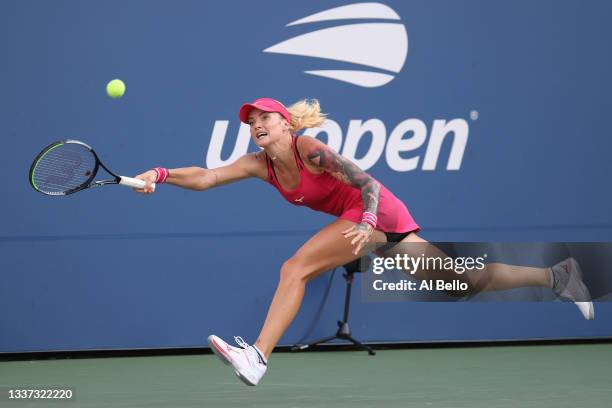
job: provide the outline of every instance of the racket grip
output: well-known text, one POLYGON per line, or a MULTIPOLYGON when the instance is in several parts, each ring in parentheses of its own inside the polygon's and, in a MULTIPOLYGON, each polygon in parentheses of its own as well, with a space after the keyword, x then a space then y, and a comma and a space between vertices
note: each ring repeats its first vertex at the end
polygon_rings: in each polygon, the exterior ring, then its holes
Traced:
MULTIPOLYGON (((122 176, 120 176, 120 179, 119 184, 124 185, 129 187, 141 189, 145 187, 146 183, 144 180, 142 180, 134 178, 122 176)), ((153 189, 155 189, 155 183, 152 184, 153 189)))

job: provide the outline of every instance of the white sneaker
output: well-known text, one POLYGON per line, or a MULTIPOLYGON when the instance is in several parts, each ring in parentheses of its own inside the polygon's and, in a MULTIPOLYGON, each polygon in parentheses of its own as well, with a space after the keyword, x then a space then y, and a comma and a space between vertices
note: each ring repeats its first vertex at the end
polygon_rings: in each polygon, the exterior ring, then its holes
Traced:
POLYGON ((573 301, 583 315, 585 319, 590 320, 594 319, 594 306, 588 289, 582 279, 581 269, 578 263, 575 259, 570 257, 555 265, 551 268, 552 274, 552 288, 555 294, 561 298, 567 299, 573 301))
POLYGON ((232 365, 237 376, 246 384, 250 386, 256 386, 265 373, 267 368, 267 363, 263 355, 255 346, 251 346, 247 343, 239 336, 235 336, 235 341, 241 348, 231 346, 215 335, 208 336, 208 343, 214 353, 227 365, 232 365))

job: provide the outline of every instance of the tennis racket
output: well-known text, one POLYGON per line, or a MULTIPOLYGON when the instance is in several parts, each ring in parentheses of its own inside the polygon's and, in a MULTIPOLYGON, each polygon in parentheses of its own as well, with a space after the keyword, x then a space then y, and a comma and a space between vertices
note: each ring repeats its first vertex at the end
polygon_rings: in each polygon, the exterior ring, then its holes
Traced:
POLYGON ((46 195, 57 196, 69 195, 88 188, 111 184, 119 184, 134 188, 144 188, 146 183, 142 180, 118 175, 107 168, 101 161, 93 149, 85 143, 74 140, 62 140, 51 144, 42 150, 35 159, 30 168, 29 177, 30 183, 35 190, 46 195), (110 179, 94 181, 100 166, 113 177, 110 179))

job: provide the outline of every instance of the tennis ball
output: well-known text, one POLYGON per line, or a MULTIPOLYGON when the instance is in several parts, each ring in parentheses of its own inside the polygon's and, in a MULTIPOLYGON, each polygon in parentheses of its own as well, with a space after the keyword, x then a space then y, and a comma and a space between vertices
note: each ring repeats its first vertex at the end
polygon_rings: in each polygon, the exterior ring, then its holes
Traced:
POLYGON ((122 97, 124 93, 126 88, 125 84, 122 80, 118 79, 114 79, 107 83, 106 89, 107 93, 111 98, 116 99, 122 97))

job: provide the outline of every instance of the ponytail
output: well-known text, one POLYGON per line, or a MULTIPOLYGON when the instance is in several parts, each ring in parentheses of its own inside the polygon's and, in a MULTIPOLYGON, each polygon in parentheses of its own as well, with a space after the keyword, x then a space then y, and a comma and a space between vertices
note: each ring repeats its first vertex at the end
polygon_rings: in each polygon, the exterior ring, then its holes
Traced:
POLYGON ((318 100, 314 99, 303 99, 293 104, 287 108, 291 116, 291 129, 293 132, 297 132, 303 129, 321 126, 326 119, 327 114, 322 113, 318 100))

